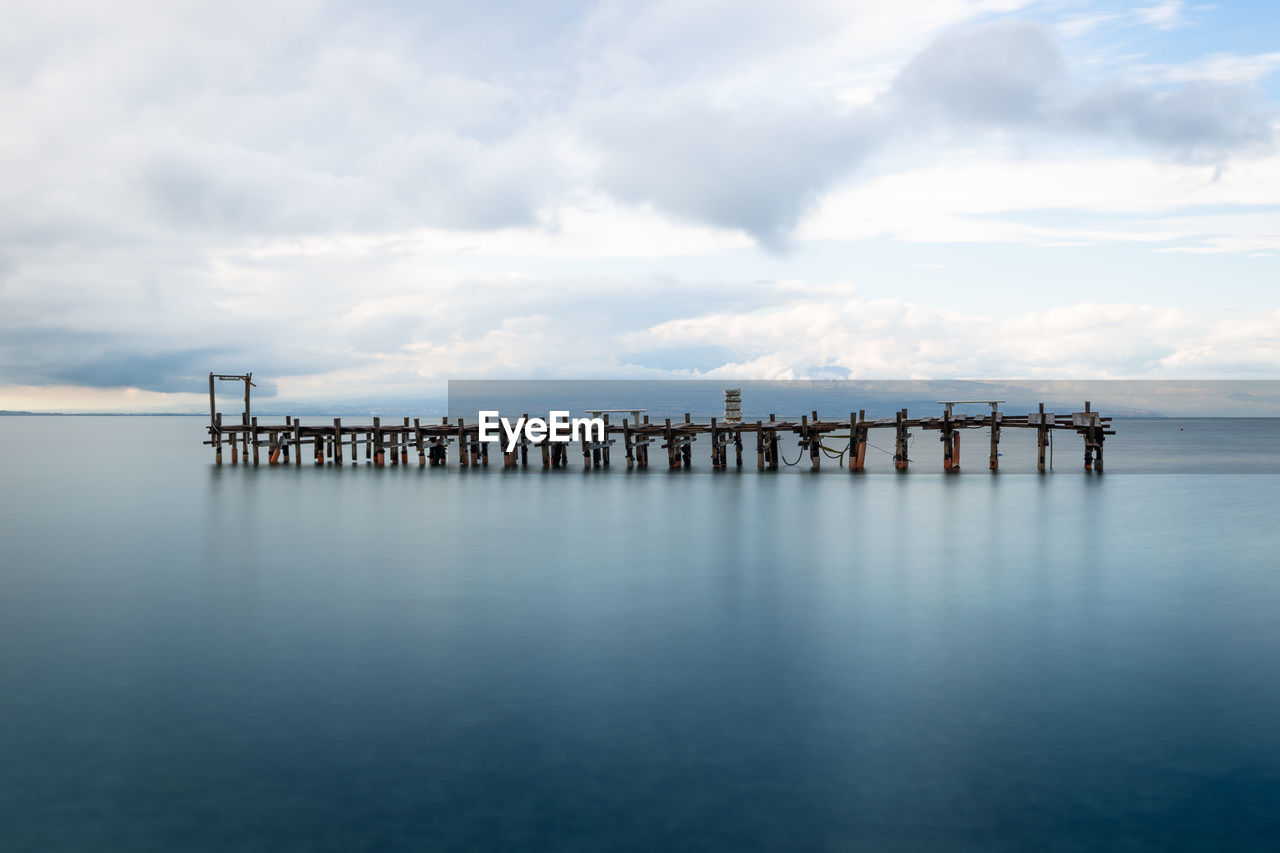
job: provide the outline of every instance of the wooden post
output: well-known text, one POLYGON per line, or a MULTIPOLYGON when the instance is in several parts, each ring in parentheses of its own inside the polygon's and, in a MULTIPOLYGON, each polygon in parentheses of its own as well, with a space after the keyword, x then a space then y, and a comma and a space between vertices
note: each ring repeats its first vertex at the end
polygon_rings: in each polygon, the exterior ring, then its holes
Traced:
MULTIPOLYGON (((652 436, 647 430, 643 436, 643 440, 638 444, 637 451, 637 461, 638 467, 647 469, 649 464, 649 452, 652 441, 652 436)), ((650 425, 649 415, 643 415, 641 424, 647 429, 650 425)))
POLYGON ((952 438, 952 473, 960 473, 960 460, 961 430, 954 430, 952 438))
POLYGON ((295 416, 292 418, 295 466, 301 466, 302 462, 301 437, 301 432, 300 419, 295 416))
POLYGON ((333 454, 334 464, 340 466, 344 464, 341 419, 335 417, 333 428, 333 454))
POLYGON ((469 452, 463 418, 459 417, 457 424, 457 433, 459 449, 459 467, 468 467, 469 463, 469 452))
MULTIPOLYGON (((682 433, 679 449, 682 466, 687 469, 692 468, 692 433, 682 433)), ((686 412, 684 418, 686 424, 691 423, 691 417, 690 413, 686 412)))
POLYGON ((808 432, 809 438, 808 447, 811 460, 811 470, 816 472, 820 470, 821 457, 821 433, 816 429, 817 417, 817 412, 813 411, 814 422, 810 425, 808 432))
POLYGON ((289 463, 290 453, 290 447, 289 436, 292 430, 292 416, 286 416, 286 429, 280 438, 281 445, 282 459, 285 464, 289 463))
POLYGON ((908 449, 907 428, 905 424, 907 413, 906 409, 897 411, 895 429, 895 446, 894 463, 897 470, 908 470, 908 449))
MULTIPOLYGON (((522 467, 528 467, 528 444, 527 433, 522 432, 520 439, 519 448, 521 458, 520 463, 522 467)), ((523 413, 522 417, 527 426, 528 421, 528 413, 523 413)))
POLYGON ((375 467, 384 467, 385 463, 385 457, 383 445, 383 437, 381 427, 381 421, 380 417, 373 417, 373 430, 371 438, 371 443, 374 463, 375 467))
POLYGON ((736 467, 740 469, 743 465, 743 455, 742 426, 740 422, 735 425, 733 429, 735 453, 736 467))
POLYGON ((210 414, 211 418, 210 422, 211 432, 219 426, 216 412, 215 393, 215 381, 213 373, 209 373, 209 386, 210 414))
POLYGON ((866 449, 868 441, 868 428, 866 424, 865 410, 859 410, 858 420, 859 420, 858 442, 857 455, 858 459, 857 466, 857 471, 863 471, 865 467, 866 449))
POLYGON ((1090 413, 1091 405, 1090 401, 1085 401, 1085 428, 1083 432, 1084 442, 1084 471, 1092 471, 1092 444, 1094 431, 1091 420, 1087 417, 1090 413))
POLYGON ((757 466, 758 470, 765 470, 765 458, 764 437, 763 422, 759 418, 756 422, 756 440, 757 466))
POLYGON ((992 403, 991 425, 989 459, 989 468, 993 471, 997 471, 999 466, 999 459, 998 446, 1000 434, 1000 427, 1001 415, 998 410, 998 403, 992 403))
POLYGON ((224 438, 222 433, 221 420, 221 414, 214 413, 212 420, 214 427, 212 434, 215 451, 215 465, 222 465, 222 449, 224 438))
POLYGON ((633 468, 635 463, 630 423, 627 418, 623 418, 622 424, 626 465, 629 470, 633 468))
POLYGON ((253 464, 256 468, 259 464, 259 444, 258 421, 257 417, 252 417, 250 427, 252 434, 252 456, 253 464))
POLYGON ((669 469, 675 469, 679 467, 679 460, 672 430, 670 418, 666 418, 664 427, 666 444, 669 458, 669 469))
POLYGON ((848 455, 848 468, 852 472, 857 470, 857 442, 856 438, 857 430, 857 422, 856 413, 850 412, 850 422, 849 439, 847 451, 848 455))
POLYGON ((608 413, 602 413, 604 425, 604 441, 601 452, 602 463, 604 467, 610 467, 609 424, 609 417, 608 413))
POLYGON ((941 431, 941 437, 944 452, 943 465, 944 471, 951 472, 953 461, 952 449, 951 406, 947 405, 944 411, 943 420, 941 431))
POLYGON ((717 419, 711 416, 710 423, 711 462, 713 470, 719 469, 721 466, 719 455, 720 451, 718 440, 717 419))
POLYGON ((1044 403, 1039 403, 1039 420, 1037 430, 1038 457, 1037 468, 1042 474, 1045 470, 1045 456, 1047 441, 1047 429, 1045 423, 1045 416, 1044 403))
MULTIPOLYGON (((765 448, 766 470, 774 470, 777 466, 777 452, 776 431, 771 427, 765 429, 765 448)), ((768 424, 776 422, 776 414, 770 412, 768 424)))

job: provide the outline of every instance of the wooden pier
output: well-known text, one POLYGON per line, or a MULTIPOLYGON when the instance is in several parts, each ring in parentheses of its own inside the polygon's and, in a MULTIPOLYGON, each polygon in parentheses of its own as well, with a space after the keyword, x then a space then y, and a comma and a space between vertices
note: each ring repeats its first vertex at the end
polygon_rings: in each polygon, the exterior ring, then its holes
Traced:
POLYGON ((874 429, 891 434, 893 467, 904 472, 917 459, 910 455, 911 430, 936 431, 941 445, 940 464, 947 473, 958 473, 961 437, 964 430, 989 429, 988 469, 999 469, 999 440, 1004 428, 1036 430, 1037 471, 1046 472, 1046 456, 1054 433, 1074 432, 1084 440, 1084 470, 1102 472, 1104 437, 1115 434, 1109 417, 1102 417, 1086 400, 1083 410, 1064 415, 1045 411, 1043 403, 1035 413, 1015 414, 999 411, 1000 400, 939 401, 941 415, 911 418, 904 407, 891 418, 866 419, 865 410, 849 413, 848 419, 821 419, 816 410, 798 420, 780 420, 772 413, 767 420, 728 422, 713 417, 706 421, 664 419, 659 423, 640 413, 614 422, 603 412, 604 438, 578 442, 532 441, 521 433, 513 450, 507 453, 508 436, 501 430, 501 443, 480 441, 480 424, 444 418, 432 423, 406 417, 386 421, 374 416, 371 423, 344 423, 340 417, 328 422, 303 424, 298 417, 287 416, 283 423, 261 423, 251 412, 252 375, 210 374, 210 405, 209 444, 220 466, 228 450, 230 463, 259 465, 264 454, 268 464, 302 464, 306 455, 317 465, 371 464, 378 467, 408 465, 414 453, 419 467, 449 465, 451 452, 459 467, 489 466, 491 446, 505 468, 529 466, 531 451, 535 464, 548 469, 569 467, 570 446, 577 446, 584 468, 610 467, 612 451, 621 449, 627 468, 649 468, 651 449, 666 450, 666 468, 682 469, 694 466, 693 444, 705 436, 712 469, 744 466, 744 448, 753 446, 758 470, 772 471, 801 464, 807 455, 809 467, 818 472, 825 457, 855 473, 865 470, 867 448, 874 429), (238 423, 226 423, 216 409, 215 381, 243 381, 245 404, 238 423), (794 462, 783 457, 779 435, 796 435, 800 454, 794 462), (959 404, 989 404, 989 415, 956 414, 953 407, 959 404))

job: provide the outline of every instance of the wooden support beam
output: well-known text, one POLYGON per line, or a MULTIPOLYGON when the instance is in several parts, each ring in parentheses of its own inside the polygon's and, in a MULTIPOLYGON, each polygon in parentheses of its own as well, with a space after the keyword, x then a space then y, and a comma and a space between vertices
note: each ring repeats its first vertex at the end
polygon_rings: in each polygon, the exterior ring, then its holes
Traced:
POLYGON ((1037 466, 1037 470, 1042 474, 1045 470, 1045 461, 1047 441, 1048 429, 1045 423, 1045 412, 1044 403, 1039 403, 1039 420, 1037 428, 1037 445, 1038 449, 1037 466))
POLYGON ((333 458, 335 465, 340 466, 344 464, 341 419, 336 417, 333 422, 333 458))
MULTIPOLYGON (((1087 416, 1086 419, 1086 425, 1082 433, 1084 440, 1084 471, 1092 471, 1093 464, 1092 444, 1094 429, 1087 416)), ((1091 410, 1091 405, 1090 401, 1085 401, 1085 412, 1086 416, 1090 414, 1091 410)))
MULTIPOLYGON (((682 434, 682 438, 687 439, 680 443, 679 447, 682 466, 686 469, 692 469, 692 444, 693 438, 692 434, 682 434)), ((687 424, 691 423, 691 415, 687 411, 684 416, 685 422, 687 424)))
POLYGON ((908 454, 908 429, 906 425, 907 415, 907 409, 902 409, 897 412, 895 419, 895 448, 894 459, 895 469, 902 471, 907 470, 909 461, 908 454))
POLYGON ((601 413, 605 427, 605 440, 601 450, 601 462, 604 467, 609 467, 610 463, 609 426, 609 413, 601 413))
POLYGON ((953 464, 952 445, 951 406, 948 404, 944 413, 940 430, 940 439, 943 444, 943 468, 945 472, 951 472, 953 464))
POLYGON ((850 425, 848 445, 847 449, 848 459, 848 467, 851 472, 857 470, 857 418, 855 413, 851 412, 849 417, 850 425))
POLYGON ((812 411, 813 420, 808 429, 809 437, 808 447, 811 461, 811 470, 815 472, 820 471, 821 459, 821 446, 822 434, 816 429, 816 424, 818 420, 818 415, 816 410, 812 411))
POLYGON ((992 471, 997 471, 999 466, 999 455, 998 448, 1000 436, 1000 423, 1003 416, 998 410, 996 403, 992 403, 991 423, 989 457, 989 469, 992 471))
POLYGON ((865 465, 866 451, 868 440, 868 428, 866 425, 865 410, 859 410, 858 417, 859 425, 857 455, 857 466, 856 470, 863 471, 865 465))
POLYGON ((713 470, 721 469, 719 438, 717 427, 717 419, 713 416, 710 420, 710 425, 711 463, 713 470))
MULTIPOLYGON (((520 463, 522 467, 528 467, 528 450, 529 442, 527 438, 527 433, 521 433, 519 448, 520 454, 520 463)), ((527 424, 528 420, 528 413, 523 413, 524 422, 527 424)))

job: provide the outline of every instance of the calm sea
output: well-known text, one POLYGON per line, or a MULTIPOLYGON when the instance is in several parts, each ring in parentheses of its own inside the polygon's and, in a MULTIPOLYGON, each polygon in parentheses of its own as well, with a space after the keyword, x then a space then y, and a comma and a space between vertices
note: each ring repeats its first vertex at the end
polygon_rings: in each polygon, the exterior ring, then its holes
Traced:
POLYGON ((0 848, 7 850, 1065 850, 1280 850, 1280 423, 1273 421, 1118 421, 1104 476, 1084 476, 1078 439, 1059 439, 1052 476, 1030 475, 1034 450, 1008 430, 1001 475, 984 471, 985 433, 966 433, 961 476, 943 476, 936 436, 915 439, 912 472, 901 477, 875 452, 866 473, 753 470, 711 472, 700 446, 693 472, 474 470, 213 466, 199 418, 0 417, 0 848))

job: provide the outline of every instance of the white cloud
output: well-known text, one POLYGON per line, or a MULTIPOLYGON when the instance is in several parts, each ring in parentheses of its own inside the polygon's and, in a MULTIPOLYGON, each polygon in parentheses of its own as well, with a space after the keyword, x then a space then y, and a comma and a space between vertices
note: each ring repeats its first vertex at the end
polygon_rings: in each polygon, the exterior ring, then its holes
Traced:
POLYGON ((847 369, 849 378, 1133 378, 1270 377, 1280 365, 1280 309, 1264 316, 1229 316, 1210 322, 1195 313, 1143 305, 1084 303, 1001 318, 935 308, 898 299, 862 299, 852 288, 828 289, 779 307, 735 314, 721 313, 667 322, 627 338, 632 346, 715 344, 739 353, 739 358, 703 375, 714 377, 787 379, 808 378, 831 366, 847 369))
MULTIPOLYGON (((944 343, 955 328, 1021 340, 992 307, 985 318, 916 304, 841 296, 851 308, 823 318, 820 275, 796 282, 809 244, 881 239, 935 243, 1116 244, 1216 256, 1275 252, 1280 167, 1268 144, 1275 128, 1271 103, 1249 84, 1272 72, 1277 56, 1218 53, 1192 64, 1122 68, 1101 85, 1038 25, 1006 19, 1021 0, 929 0, 913 4, 604 2, 586 8, 204 3, 174 5, 132 0, 108 7, 71 3, 30 4, 11 10, 0 38, 0 156, 11 165, 0 177, 0 384, 135 387, 156 401, 230 361, 282 379, 281 393, 321 395, 356 387, 400 393, 452 374, 661 374, 642 354, 680 327, 709 345, 771 316, 811 343, 736 344, 722 369, 796 376, 833 366, 845 350, 890 375, 943 371, 947 348, 925 336, 906 349, 899 342, 927 328, 944 343), (840 344, 843 326, 861 311, 861 339, 840 344)), ((1162 359, 1224 371, 1267 360, 1266 329, 1249 331, 1248 357, 1178 321, 1167 334, 1147 328, 1166 306, 1137 309, 1119 292, 1107 311, 1156 343, 1115 357, 1128 370, 1161 370, 1162 359)), ((1142 11, 1151 27, 1185 18, 1178 3, 1142 11)), ((965 370, 1012 362, 972 357, 965 370)), ((1015 275, 992 253, 994 277, 1015 275)))
POLYGON ((1147 6, 1142 6, 1135 9, 1135 15, 1143 22, 1161 29, 1168 29, 1185 24, 1186 5, 1185 0, 1162 0, 1162 2, 1147 6))
POLYGON ((1280 157, 1240 161, 1227 168, 1156 162, 1138 158, 1054 158, 1001 162, 977 153, 940 166, 899 171, 862 183, 851 183, 828 195, 798 231, 800 240, 856 239, 882 235, 919 242, 1020 242, 1042 244, 1127 242, 1181 244, 1181 248, 1249 251, 1280 247, 1280 157), (1019 221, 1022 214, 1040 214, 1033 221, 1019 221))

